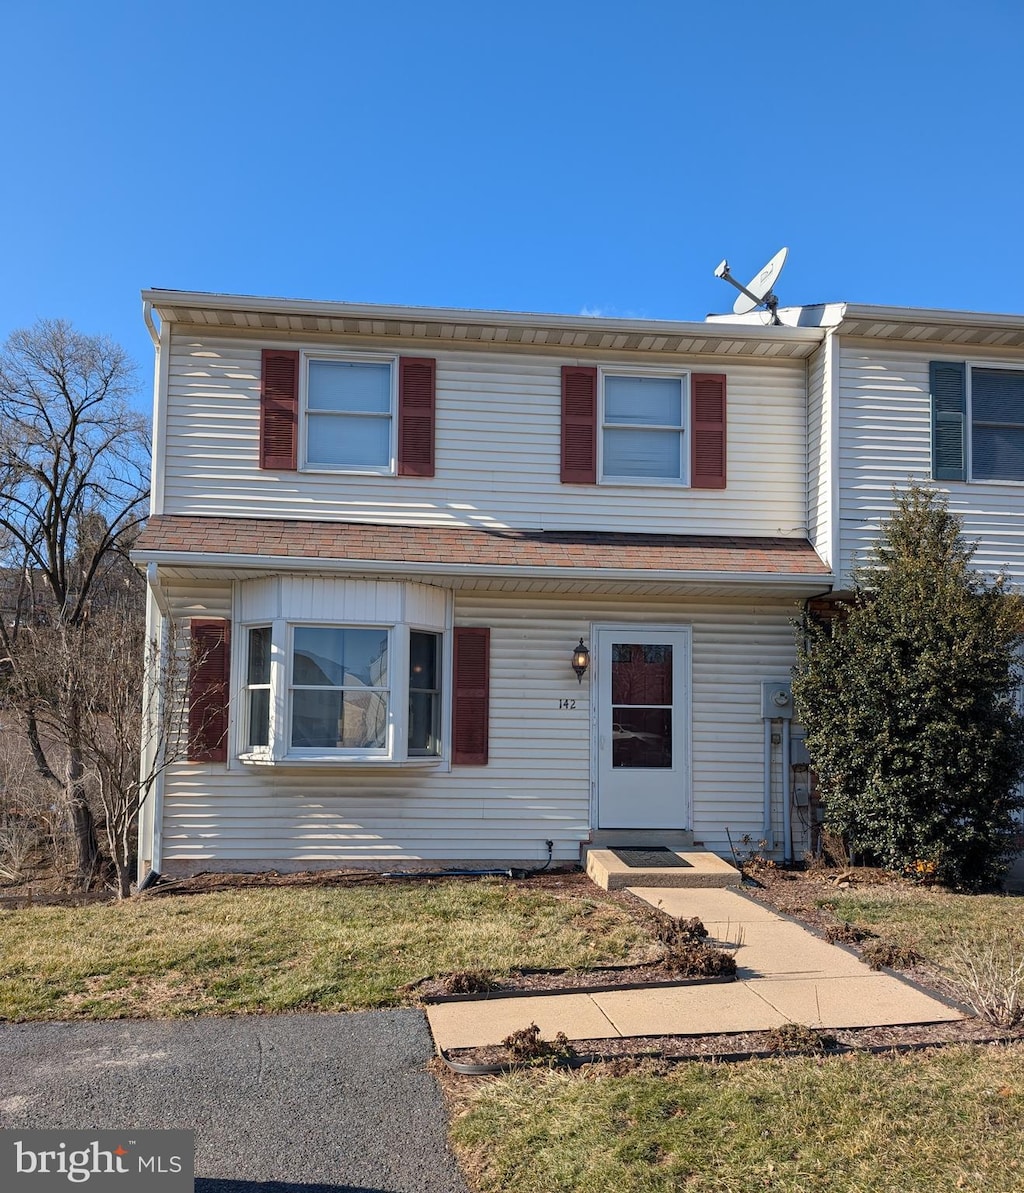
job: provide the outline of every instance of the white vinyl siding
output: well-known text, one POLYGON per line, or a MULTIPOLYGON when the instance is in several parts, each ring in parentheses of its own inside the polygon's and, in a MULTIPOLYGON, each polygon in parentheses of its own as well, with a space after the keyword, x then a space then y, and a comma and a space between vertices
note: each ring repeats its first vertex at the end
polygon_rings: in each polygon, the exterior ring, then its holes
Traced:
MULTIPOLYGON (((927 482, 931 474, 929 363, 932 359, 954 359, 950 352, 878 344, 868 341, 844 340, 841 347, 840 372, 839 490, 841 537, 841 565, 846 577, 857 559, 864 560, 884 518, 892 511, 892 489, 913 480, 927 482)), ((965 535, 979 543, 974 565, 991 573, 1005 566, 1015 583, 1024 583, 1024 487, 1018 483, 945 481, 936 483, 948 496, 951 510, 963 519, 965 535)), ((982 353, 973 348, 959 357, 975 363, 1018 364, 1024 369, 1022 354, 982 353)))
POLYGON ((832 530, 833 500, 831 475, 834 447, 832 441, 832 398, 830 387, 834 337, 830 335, 808 360, 808 417, 807 440, 808 449, 807 472, 808 537, 819 556, 827 563, 831 563, 833 556, 832 530))
MULTIPOLYGON (((724 490, 662 489, 611 483, 586 488, 560 485, 560 367, 569 363, 594 364, 623 372, 651 361, 641 354, 580 358, 485 349, 437 352, 436 475, 432 478, 268 472, 258 467, 260 348, 276 346, 313 349, 311 344, 193 333, 176 328, 171 337, 163 513, 276 518, 342 519, 352 521, 436 525, 803 537, 806 533, 806 369, 803 360, 759 361, 691 357, 666 360, 664 369, 724 371, 728 378, 728 485, 724 490)), ((423 356, 424 344, 411 341, 405 350, 423 356)))
MULTIPOLYGON (((697 840, 728 856, 727 827, 736 841, 746 833, 761 838, 763 730, 760 714, 760 679, 786 675, 793 660, 792 618, 797 608, 792 601, 677 600, 587 596, 579 594, 525 596, 480 592, 456 595, 455 624, 491 627, 490 764, 484 769, 353 771, 326 768, 303 772, 205 764, 177 763, 167 775, 162 818, 165 869, 198 869, 245 864, 301 868, 307 865, 381 865, 398 869, 423 861, 544 861, 546 839, 555 841, 555 859, 574 860, 592 825, 590 679, 579 685, 571 667, 572 650, 581 635, 589 643, 594 622, 693 626, 692 761, 692 829, 697 840)), ((174 605, 197 605, 197 598, 179 589, 174 605)), ((210 606, 224 608, 224 592, 210 606)))

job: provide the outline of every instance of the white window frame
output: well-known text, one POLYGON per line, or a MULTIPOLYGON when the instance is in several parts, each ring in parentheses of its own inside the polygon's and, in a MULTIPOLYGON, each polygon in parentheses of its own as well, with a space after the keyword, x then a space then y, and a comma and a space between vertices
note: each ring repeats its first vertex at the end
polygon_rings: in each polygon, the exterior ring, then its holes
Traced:
POLYGON ((690 487, 690 442, 691 370, 642 367, 603 367, 598 370, 599 399, 598 404, 598 482, 604 485, 685 488, 690 487), (630 427, 651 430, 667 430, 678 431, 680 438, 680 477, 676 478, 619 476, 605 473, 605 432, 610 429, 621 429, 630 427), (681 381, 681 423, 678 427, 622 423, 607 423, 605 416, 605 381, 607 377, 644 378, 665 378, 681 381))
POLYGON ((965 384, 966 390, 965 411, 966 429, 965 433, 966 473, 969 483, 983 485, 999 485, 1024 486, 1024 478, 975 478, 973 473, 974 467, 974 451, 973 382, 974 368, 1012 372, 1024 376, 1024 362, 1013 363, 1004 361, 967 360, 965 384))
MULTIPOLYGON (((287 643, 285 713, 283 728, 286 739, 286 757, 303 758, 334 758, 360 760, 378 758, 391 759, 394 755, 396 720, 395 695, 395 644, 402 634, 395 634, 395 625, 367 623, 327 623, 296 620, 287 622, 287 643), (387 663, 388 685, 386 689, 373 688, 368 691, 386 691, 388 712, 384 747, 299 747, 292 744, 295 682, 295 631, 301 628, 336 630, 365 630, 384 633, 387 638, 387 663)), ((299 685, 306 690, 308 685, 299 685)), ((339 687, 337 691, 347 690, 339 687)))
POLYGON ((247 753, 268 753, 272 744, 270 735, 273 731, 274 717, 274 687, 273 683, 274 649, 273 625, 271 621, 264 620, 252 623, 244 629, 242 638, 243 672, 243 698, 241 704, 240 726, 241 730, 241 749, 247 753), (249 653, 251 632, 267 628, 270 632, 270 677, 268 683, 252 684, 249 679, 249 653), (268 726, 268 744, 264 746, 252 746, 249 741, 251 728, 252 706, 252 693, 257 690, 267 690, 269 707, 268 726))
POLYGON ((237 710, 233 754, 239 764, 258 766, 395 766, 449 769, 450 763, 452 635, 450 624, 444 628, 416 622, 374 622, 338 621, 313 618, 261 619, 237 623, 237 632, 243 647, 235 653, 238 659, 233 688, 242 698, 234 703, 237 710), (337 748, 295 747, 291 746, 294 649, 294 632, 297 627, 379 630, 388 633, 388 723, 386 748, 337 748), (408 743, 410 690, 409 654, 411 632, 431 633, 440 639, 438 658, 440 694, 439 754, 433 755, 409 754, 408 743), (271 625, 270 723, 267 747, 250 748, 248 744, 250 707, 248 677, 249 631, 271 625))
MULTIPOLYGON (((397 474, 398 406, 398 384, 399 360, 398 355, 304 350, 300 355, 299 407, 300 413, 299 459, 301 472, 315 473, 373 476, 393 476, 397 474), (386 416, 381 413, 380 418, 388 417, 390 422, 389 437, 389 457, 387 463, 378 467, 339 464, 335 465, 308 461, 308 436, 309 412, 308 408, 309 364, 313 361, 360 364, 388 365, 390 369, 390 413, 386 416)), ((342 418, 351 416, 346 412, 336 412, 336 417, 342 418)), ((313 411, 315 415, 332 414, 328 411, 313 411)))

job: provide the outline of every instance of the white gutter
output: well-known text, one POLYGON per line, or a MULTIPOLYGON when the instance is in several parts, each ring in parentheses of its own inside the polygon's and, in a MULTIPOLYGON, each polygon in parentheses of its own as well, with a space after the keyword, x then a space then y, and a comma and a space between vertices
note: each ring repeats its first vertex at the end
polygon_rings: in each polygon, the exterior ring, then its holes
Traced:
POLYGON ((846 303, 843 315, 843 322, 858 320, 874 320, 880 322, 888 322, 982 328, 1024 330, 1024 315, 1004 314, 925 308, 899 307, 865 305, 846 303))
POLYGON ((156 565, 202 568, 217 567, 257 571, 324 571, 346 573, 384 572, 397 575, 576 580, 676 581, 682 583, 742 583, 770 587, 802 585, 816 589, 832 584, 833 576, 829 573, 731 572, 727 571, 540 566, 459 564, 371 559, 340 559, 320 557, 281 557, 183 551, 132 551, 132 561, 147 564, 147 569, 156 565))
POLYGON ((146 566, 146 580, 155 601, 163 617, 169 619, 170 615, 169 605, 159 583, 157 562, 148 562, 146 566))
POLYGON ((162 312, 164 308, 184 307, 199 311, 208 310, 375 320, 389 320, 420 324, 443 323, 496 324, 509 327, 534 327, 588 331, 600 330, 648 333, 655 335, 691 335, 703 338, 713 336, 738 341, 764 342, 817 343, 822 339, 822 329, 814 327, 769 327, 734 324, 715 325, 713 333, 706 321, 678 321, 484 310, 465 308, 442 308, 369 304, 150 289, 142 292, 143 301, 162 312))
POLYGON ((159 352, 160 346, 160 338, 152 317, 152 313, 153 307, 151 301, 143 300, 143 318, 157 352, 159 352))

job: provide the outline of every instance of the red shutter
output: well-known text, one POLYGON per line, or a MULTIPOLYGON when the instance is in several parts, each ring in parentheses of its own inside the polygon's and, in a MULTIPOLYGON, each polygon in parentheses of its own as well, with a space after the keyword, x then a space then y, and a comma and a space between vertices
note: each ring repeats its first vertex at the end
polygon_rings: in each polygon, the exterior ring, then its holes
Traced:
POLYGON ((593 367, 562 366, 561 483, 597 484, 597 369, 593 367))
POLYGON ((260 468, 296 471, 297 465, 299 351, 277 350, 262 350, 260 445, 260 468))
POLYGON ((436 361, 430 358, 412 358, 402 357, 399 361, 398 437, 398 475, 434 477, 434 430, 436 361))
POLYGON ((718 374, 691 374, 691 488, 722 489, 726 488, 726 449, 727 421, 726 376, 718 374))
POLYGON ((486 765, 488 761, 489 712, 489 628, 461 627, 454 630, 453 689, 453 740, 452 763, 458 765, 486 765))
POLYGON ((188 757, 189 761, 222 762, 227 761, 228 715, 230 661, 230 622, 222 619, 192 619, 190 623, 191 659, 189 674, 189 726, 188 757))

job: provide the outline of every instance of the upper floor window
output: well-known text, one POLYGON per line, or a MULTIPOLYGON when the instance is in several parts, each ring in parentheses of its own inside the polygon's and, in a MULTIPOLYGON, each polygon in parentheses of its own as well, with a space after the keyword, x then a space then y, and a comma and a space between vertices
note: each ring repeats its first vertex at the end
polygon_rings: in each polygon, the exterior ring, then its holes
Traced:
POLYGON ((395 373, 392 361, 346 360, 309 357, 306 362, 305 461, 307 466, 333 469, 390 473, 394 471, 394 411, 395 373))
POLYGON ((686 421, 688 378, 684 375, 629 375, 605 372, 602 378, 601 480, 649 483, 687 483, 688 457, 686 438, 686 421))
POLYGON ((974 480, 1001 480, 1024 481, 1024 371, 974 366, 970 368, 971 452, 971 473, 974 480))

